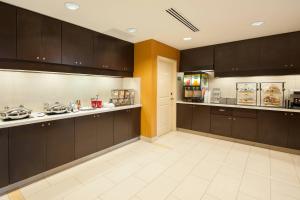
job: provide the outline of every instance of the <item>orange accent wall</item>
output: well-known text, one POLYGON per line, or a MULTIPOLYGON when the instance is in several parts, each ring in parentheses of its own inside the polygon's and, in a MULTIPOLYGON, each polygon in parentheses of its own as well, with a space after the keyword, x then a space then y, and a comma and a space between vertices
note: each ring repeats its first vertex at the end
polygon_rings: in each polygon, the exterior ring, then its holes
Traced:
POLYGON ((150 138, 157 136, 157 124, 156 126, 157 113, 157 57, 160 56, 175 60, 176 60, 178 66, 180 55, 179 50, 154 40, 147 40, 135 44, 134 53, 134 77, 141 77, 141 101, 142 105, 141 118, 141 135, 150 138))

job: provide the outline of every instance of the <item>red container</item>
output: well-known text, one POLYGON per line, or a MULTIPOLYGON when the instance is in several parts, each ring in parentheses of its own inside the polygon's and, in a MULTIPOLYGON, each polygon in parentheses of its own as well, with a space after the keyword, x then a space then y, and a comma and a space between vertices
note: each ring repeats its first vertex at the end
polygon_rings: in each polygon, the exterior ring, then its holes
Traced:
POLYGON ((102 108, 102 101, 100 100, 96 100, 96 107, 98 108, 102 108))

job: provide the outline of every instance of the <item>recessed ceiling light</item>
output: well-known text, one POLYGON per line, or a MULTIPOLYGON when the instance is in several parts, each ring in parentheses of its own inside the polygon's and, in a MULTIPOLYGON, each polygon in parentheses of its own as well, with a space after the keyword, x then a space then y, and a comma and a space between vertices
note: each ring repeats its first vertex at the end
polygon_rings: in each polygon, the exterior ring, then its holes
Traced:
POLYGON ((264 22, 262 21, 258 21, 254 22, 250 25, 255 26, 260 26, 264 24, 264 22))
POLYGON ((79 9, 80 6, 78 6, 80 5, 74 2, 66 2, 65 5, 66 8, 70 10, 75 10, 79 9))
POLYGON ((130 33, 134 33, 138 30, 135 28, 129 28, 126 30, 130 33))
POLYGON ((189 41, 193 39, 190 37, 184 37, 183 40, 185 41, 189 41))

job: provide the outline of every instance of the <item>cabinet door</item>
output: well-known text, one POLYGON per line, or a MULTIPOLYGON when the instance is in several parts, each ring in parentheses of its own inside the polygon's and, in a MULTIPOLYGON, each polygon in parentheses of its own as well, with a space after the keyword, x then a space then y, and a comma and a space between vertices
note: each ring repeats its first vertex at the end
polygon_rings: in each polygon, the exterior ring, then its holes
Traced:
POLYGON ((232 117, 230 116, 220 115, 216 115, 212 114, 211 117, 211 133, 223 136, 231 137, 232 119, 232 117))
POLYGON ((103 34, 97 33, 94 38, 94 65, 99 68, 106 69, 117 70, 121 70, 123 66, 118 66, 118 62, 117 62, 120 58, 118 40, 115 38, 103 34))
POLYGON ((98 115, 97 124, 97 148, 99 151, 109 147, 113 146, 114 134, 114 114, 111 112, 107 112, 109 113, 103 113, 98 115))
POLYGON ((289 129, 289 118, 288 114, 283 112, 269 111, 260 111, 258 116, 259 116, 258 120, 259 130, 258 141, 262 143, 278 146, 285 147, 287 146, 287 140, 289 129))
POLYGON ((191 130, 192 128, 193 106, 188 104, 182 104, 178 103, 177 106, 177 127, 180 128, 187 129, 191 130))
POLYGON ((53 63, 60 64, 61 62, 61 22, 58 20, 44 16, 43 15, 42 30, 42 52, 41 57, 42 55, 42 62, 53 63))
POLYGON ((237 117, 233 117, 232 128, 232 137, 240 139, 252 141, 256 142, 257 140, 257 119, 253 118, 247 118, 237 117))
POLYGON ((17 12, 18 12, 17 17, 17 55, 18 59, 30 61, 39 61, 41 60, 42 38, 42 26, 43 16, 39 14, 26 10, 22 9, 18 9, 17 12))
POLYGON ((122 110, 120 111, 114 112, 114 144, 118 144, 125 141, 129 139, 129 132, 130 114, 129 110, 122 110))
POLYGON ((210 130, 210 106, 201 106, 195 105, 194 107, 193 105, 192 126, 192 130, 203 132, 204 132, 208 133, 210 130))
POLYGON ((10 128, 9 133, 9 165, 10 183, 14 183, 33 176, 45 171, 46 169, 46 142, 44 122, 43 124, 38 124, 28 125, 10 128))
POLYGON ((16 7, 0 2, 0 28, 1 26, 0 33, 0 58, 15 59, 16 59, 16 36, 17 32, 16 17, 17 16, 16 11, 16 7))
POLYGON ((288 44, 289 40, 286 34, 281 34, 283 35, 268 36, 270 37, 261 38, 261 40, 260 65, 262 69, 284 69, 289 67, 289 57, 288 53, 289 51, 288 44))
POLYGON ((6 129, 0 129, 0 188, 1 188, 8 185, 9 183, 8 160, 8 130, 6 129))
POLYGON ((209 47, 204 47, 191 49, 183 50, 180 53, 180 71, 184 72, 200 70, 212 70, 214 65, 214 47, 212 46, 207 46, 209 47))
POLYGON ((129 135, 130 139, 133 138, 139 137, 141 133, 141 128, 140 130, 141 124, 141 108, 132 108, 134 109, 130 109, 130 124, 129 135))
POLYGON ((75 158, 77 159, 88 155, 97 152, 97 124, 96 115, 90 115, 92 116, 87 116, 76 118, 75 119, 75 158))
POLYGON ((295 149, 300 150, 300 137, 299 130, 300 118, 300 114, 296 113, 290 113, 289 129, 288 142, 288 147, 291 148, 295 149))
POLYGON ((237 62, 237 43, 229 43, 225 44, 217 45, 215 48, 215 71, 218 72, 230 72, 234 71, 238 69, 237 62))
POLYGON ((239 67, 235 70, 240 71, 246 71, 255 70, 259 69, 260 53, 260 40, 258 39, 250 39, 252 40, 248 40, 242 41, 237 43, 237 67, 239 67))
POLYGON ((92 66, 93 54, 93 34, 95 34, 91 31, 75 25, 64 22, 62 24, 62 64, 70 65, 83 66, 92 66))
POLYGON ((290 59, 290 64, 289 68, 294 69, 300 69, 300 60, 299 56, 300 54, 300 32, 295 32, 290 34, 289 33, 290 49, 289 53, 290 59))
POLYGON ((120 62, 121 63, 116 66, 120 66, 121 70, 126 71, 133 72, 134 70, 134 45, 132 43, 120 40, 120 58, 118 62, 120 62))
POLYGON ((74 119, 68 119, 64 120, 60 120, 52 122, 48 122, 44 124, 48 127, 46 128, 47 152, 47 159, 46 166, 47 170, 51 169, 70 162, 74 160, 75 159, 74 150, 75 145, 74 126, 74 119))

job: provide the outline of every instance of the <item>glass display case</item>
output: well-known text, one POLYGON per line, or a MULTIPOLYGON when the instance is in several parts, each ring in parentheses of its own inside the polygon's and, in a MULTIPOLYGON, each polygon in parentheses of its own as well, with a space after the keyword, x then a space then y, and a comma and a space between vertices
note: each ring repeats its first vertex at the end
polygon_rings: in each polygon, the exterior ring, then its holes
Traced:
POLYGON ((240 105, 244 105, 257 106, 257 91, 258 87, 257 83, 253 82, 238 82, 240 83, 236 83, 236 92, 237 104, 240 105))
POLYGON ((260 104, 261 106, 272 107, 283 107, 284 105, 284 82, 262 82, 264 83, 260 83, 260 104))

